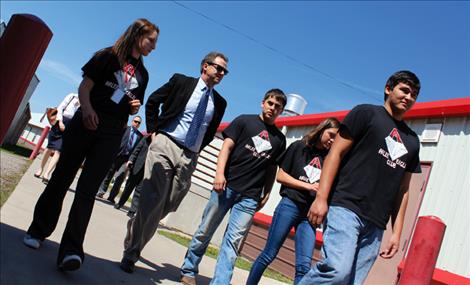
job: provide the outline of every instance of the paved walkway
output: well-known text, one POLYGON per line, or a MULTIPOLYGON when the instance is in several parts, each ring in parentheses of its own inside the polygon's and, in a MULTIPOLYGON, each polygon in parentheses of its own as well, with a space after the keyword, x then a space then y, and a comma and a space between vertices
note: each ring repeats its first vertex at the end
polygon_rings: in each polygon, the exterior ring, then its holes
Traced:
MULTIPOLYGON (((95 204, 84 245, 86 255, 84 265, 76 272, 63 273, 57 270, 55 264, 59 241, 65 226, 67 215, 71 205, 74 193, 70 190, 67 194, 57 228, 38 251, 25 247, 22 243, 22 239, 31 221, 35 204, 44 186, 41 181, 32 175, 39 164, 40 158, 37 158, 21 180, 16 189, 1 209, 0 222, 0 284, 45 284, 49 285, 68 284, 110 284, 114 285, 123 284, 179 284, 179 268, 186 252, 186 248, 167 238, 157 235, 152 239, 143 251, 141 260, 136 264, 136 271, 132 274, 125 273, 118 266, 122 255, 123 241, 127 219, 126 213, 115 209, 104 201, 97 200, 95 204)), ((198 284, 202 285, 209 284, 215 265, 215 259, 205 257, 200 265, 200 274, 198 278, 198 284)), ((249 272, 235 269, 232 284, 244 284, 249 272)), ((279 285, 283 283, 270 279, 263 278, 260 284, 268 285, 279 285)), ((71 188, 75 188, 76 179, 71 188)))

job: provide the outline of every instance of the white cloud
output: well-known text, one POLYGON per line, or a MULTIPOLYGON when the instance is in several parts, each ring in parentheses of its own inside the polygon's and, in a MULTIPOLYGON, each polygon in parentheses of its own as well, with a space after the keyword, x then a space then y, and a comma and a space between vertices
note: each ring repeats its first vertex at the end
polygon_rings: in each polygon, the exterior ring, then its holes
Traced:
POLYGON ((39 66, 40 70, 41 69, 52 74, 54 76, 63 81, 75 85, 73 86, 77 86, 81 83, 82 77, 74 72, 68 67, 62 63, 56 61, 45 59, 44 58, 39 66))

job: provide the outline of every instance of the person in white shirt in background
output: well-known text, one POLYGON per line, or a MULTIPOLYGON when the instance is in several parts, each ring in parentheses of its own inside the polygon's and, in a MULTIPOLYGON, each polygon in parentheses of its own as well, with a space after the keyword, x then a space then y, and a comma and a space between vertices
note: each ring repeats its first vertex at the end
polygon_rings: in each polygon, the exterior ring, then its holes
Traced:
POLYGON ((35 172, 34 177, 41 178, 44 183, 48 182, 53 170, 54 170, 60 156, 60 151, 62 143, 62 136, 65 130, 67 124, 71 119, 80 105, 78 94, 74 93, 70 93, 62 101, 57 108, 56 123, 52 127, 49 133, 48 138, 48 143, 47 148, 44 154, 42 159, 40 168, 35 172), (52 157, 47 165, 47 168, 45 167, 48 160, 52 153, 53 153, 52 157))

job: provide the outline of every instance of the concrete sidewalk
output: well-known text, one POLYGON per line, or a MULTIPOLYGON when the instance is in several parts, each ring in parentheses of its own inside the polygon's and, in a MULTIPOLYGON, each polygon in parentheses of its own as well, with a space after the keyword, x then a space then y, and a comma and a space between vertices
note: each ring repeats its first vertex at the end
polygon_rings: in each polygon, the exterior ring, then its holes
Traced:
MULTIPOLYGON (((22 239, 31 221, 35 204, 41 192, 46 187, 33 174, 40 161, 39 156, 31 166, 19 183, 16 189, 1 209, 0 244, 0 284, 45 284, 49 285, 72 284, 179 284, 179 267, 182 263, 185 254, 186 248, 167 238, 157 235, 146 246, 133 274, 128 274, 119 269, 119 262, 122 256, 123 244, 127 219, 126 212, 114 209, 111 205, 101 200, 96 200, 92 217, 88 229, 84 245, 86 256, 83 266, 76 272, 63 273, 57 270, 55 266, 59 242, 64 229, 68 214, 74 195, 73 191, 68 192, 64 201, 63 209, 56 229, 39 250, 35 250, 25 247, 22 243, 22 239)), ((200 273, 197 280, 200 285, 209 284, 214 270, 216 260, 205 256, 200 265, 200 273)), ((249 272, 235 269, 232 284, 244 284, 249 272)), ((286 284, 271 279, 263 278, 259 284, 270 285, 276 285, 286 284)), ((70 188, 75 189, 76 179, 70 188)))

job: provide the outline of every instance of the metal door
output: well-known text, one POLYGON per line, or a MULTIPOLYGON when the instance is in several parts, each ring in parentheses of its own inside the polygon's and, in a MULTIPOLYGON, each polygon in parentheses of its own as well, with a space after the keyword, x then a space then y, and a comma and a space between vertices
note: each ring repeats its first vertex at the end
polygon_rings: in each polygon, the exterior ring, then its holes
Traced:
MULTIPOLYGON (((391 259, 384 259, 379 256, 371 270, 365 284, 371 285, 394 284, 397 276, 397 266, 404 257, 408 248, 409 244, 418 216, 419 211, 431 169, 431 163, 422 163, 421 166, 422 172, 418 174, 413 174, 410 184, 408 206, 406 211, 404 227, 402 233, 399 252, 391 259)), ((389 221, 387 225, 387 229, 384 234, 381 248, 386 244, 391 234, 391 222, 389 221)))

